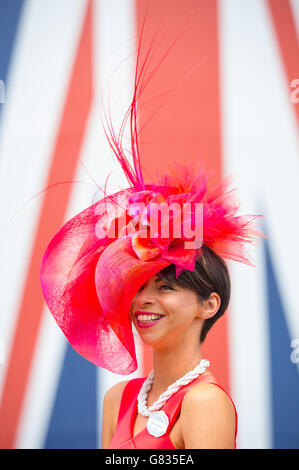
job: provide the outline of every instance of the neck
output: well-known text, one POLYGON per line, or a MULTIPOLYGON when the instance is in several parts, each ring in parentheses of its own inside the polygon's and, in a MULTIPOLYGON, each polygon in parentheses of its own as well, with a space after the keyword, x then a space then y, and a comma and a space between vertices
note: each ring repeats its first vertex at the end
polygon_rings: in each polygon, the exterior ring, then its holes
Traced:
POLYGON ((154 368, 154 383, 152 388, 158 393, 166 390, 168 386, 196 367, 201 361, 202 357, 199 344, 192 347, 192 344, 187 350, 185 345, 181 352, 179 347, 175 350, 165 351, 154 350, 153 362, 154 368))

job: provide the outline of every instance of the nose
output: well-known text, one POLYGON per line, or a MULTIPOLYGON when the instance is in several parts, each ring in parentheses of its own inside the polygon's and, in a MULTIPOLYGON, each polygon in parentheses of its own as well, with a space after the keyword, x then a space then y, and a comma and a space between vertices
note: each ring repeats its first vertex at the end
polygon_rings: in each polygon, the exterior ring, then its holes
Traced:
POLYGON ((135 303, 136 301, 137 306, 150 305, 154 303, 155 302, 152 290, 149 287, 149 286, 144 287, 142 286, 137 293, 134 298, 135 303))

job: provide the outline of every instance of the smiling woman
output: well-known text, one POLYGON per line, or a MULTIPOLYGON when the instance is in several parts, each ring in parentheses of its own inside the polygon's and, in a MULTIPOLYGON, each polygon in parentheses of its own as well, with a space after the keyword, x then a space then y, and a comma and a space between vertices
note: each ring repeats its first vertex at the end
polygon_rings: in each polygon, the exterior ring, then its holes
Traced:
POLYGON ((113 129, 110 116, 104 113, 105 132, 111 147, 122 168, 130 186, 103 198, 68 221, 51 240, 44 254, 41 267, 41 286, 47 304, 60 328, 77 352, 93 363, 117 374, 127 375, 138 369, 132 325, 136 327, 142 341, 152 348, 154 369, 149 376, 119 383, 106 392, 103 408, 102 448, 179 448, 232 448, 236 446, 237 414, 232 400, 208 369, 210 362, 201 356, 201 345, 213 324, 226 311, 230 296, 230 280, 224 258, 250 264, 245 248, 259 236, 264 236, 255 226, 256 215, 238 215, 239 206, 230 187, 230 179, 226 178, 214 190, 208 189, 208 178, 200 163, 184 167, 177 166, 176 171, 160 176, 157 181, 145 183, 140 159, 138 140, 139 136, 137 111, 141 95, 157 67, 151 71, 148 66, 152 45, 140 64, 140 47, 137 53, 133 97, 118 134, 113 129), (127 122, 129 125, 131 148, 129 152, 122 142, 127 122), (171 227, 171 231, 165 235, 165 227, 171 227))
POLYGON ((103 448, 224 448, 234 448, 237 434, 237 415, 235 407, 231 399, 207 369, 209 362, 202 359, 200 347, 212 325, 226 310, 230 295, 230 284, 229 275, 225 262, 206 246, 203 246, 203 254, 196 263, 194 272, 185 271, 176 279, 174 264, 164 268, 141 286, 131 302, 130 317, 144 343, 152 347, 153 353, 154 372, 149 379, 136 379, 118 384, 107 392, 104 403, 103 432, 103 448))

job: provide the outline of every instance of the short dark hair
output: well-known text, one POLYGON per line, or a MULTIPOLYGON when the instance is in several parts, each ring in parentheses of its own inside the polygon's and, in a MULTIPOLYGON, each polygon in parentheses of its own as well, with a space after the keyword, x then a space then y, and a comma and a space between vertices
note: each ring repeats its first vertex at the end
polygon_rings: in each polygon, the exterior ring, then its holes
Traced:
POLYGON ((217 292, 221 300, 221 304, 216 314, 212 317, 205 320, 202 329, 200 337, 200 343, 203 343, 208 332, 216 321, 224 314, 229 304, 231 290, 231 286, 229 272, 225 261, 211 249, 206 245, 202 245, 203 253, 196 262, 194 272, 185 269, 176 279, 175 269, 175 265, 173 264, 161 270, 159 274, 164 281, 184 287, 194 291, 197 295, 199 300, 203 301, 208 299, 212 292, 217 292))

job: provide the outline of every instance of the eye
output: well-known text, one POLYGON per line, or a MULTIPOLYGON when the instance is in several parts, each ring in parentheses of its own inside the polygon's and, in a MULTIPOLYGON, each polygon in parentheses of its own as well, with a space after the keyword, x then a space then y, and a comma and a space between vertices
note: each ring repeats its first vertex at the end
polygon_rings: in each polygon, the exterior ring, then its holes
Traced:
POLYGON ((162 288, 170 289, 171 290, 175 290, 175 289, 168 285, 164 284, 165 285, 161 285, 159 288, 160 291, 160 289, 165 290, 162 288))

